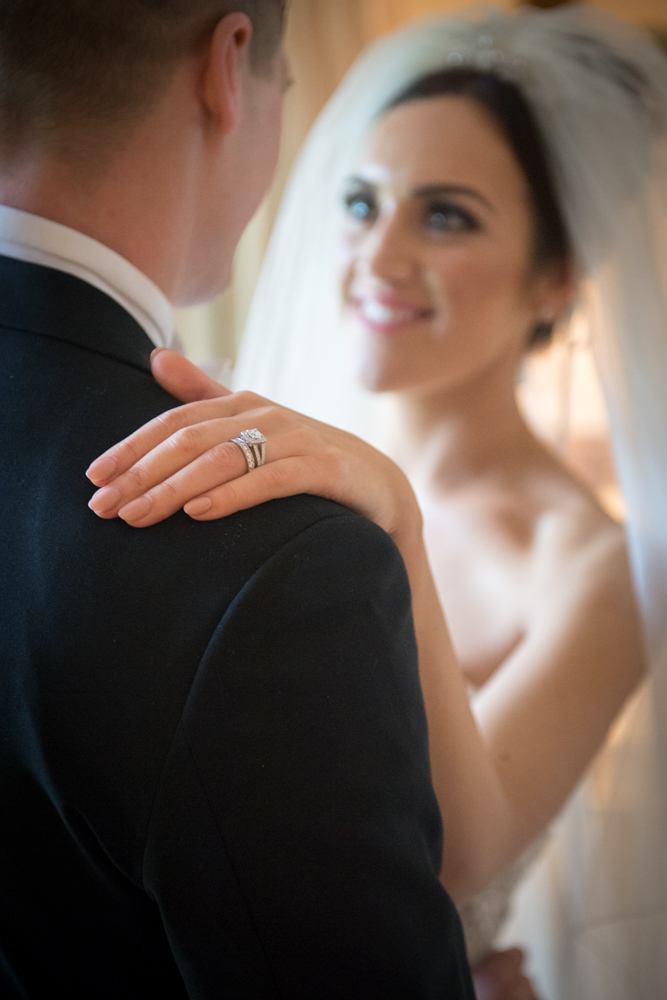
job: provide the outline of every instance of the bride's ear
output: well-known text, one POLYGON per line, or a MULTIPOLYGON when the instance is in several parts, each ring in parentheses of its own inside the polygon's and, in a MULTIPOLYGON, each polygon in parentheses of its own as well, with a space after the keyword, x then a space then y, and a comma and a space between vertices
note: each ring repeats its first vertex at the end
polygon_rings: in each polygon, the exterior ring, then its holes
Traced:
POLYGON ((229 395, 230 391, 212 379, 176 351, 164 348, 158 348, 151 353, 151 367, 153 376, 163 389, 182 403, 186 403, 229 395))

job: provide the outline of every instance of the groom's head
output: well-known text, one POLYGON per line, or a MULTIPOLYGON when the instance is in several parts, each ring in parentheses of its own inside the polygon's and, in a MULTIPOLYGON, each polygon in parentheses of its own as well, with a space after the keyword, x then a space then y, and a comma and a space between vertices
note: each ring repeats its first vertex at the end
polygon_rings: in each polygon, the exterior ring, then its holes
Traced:
MULTIPOLYGON (((76 183, 88 193, 89 212, 95 213, 95 192, 111 188, 117 173, 121 203, 126 190, 128 199, 144 173, 147 202, 174 192, 174 211, 179 211, 179 240, 188 242, 186 210, 192 219, 192 241, 199 240, 210 260, 215 226, 224 228, 228 244, 236 241, 269 181, 277 156, 281 99, 286 77, 280 46, 285 0, 0 0, 0 175, 3 181, 3 200, 16 203, 12 190, 34 190, 36 202, 18 205, 55 218, 69 209, 41 210, 39 198, 58 203, 58 191, 50 191, 57 179, 62 194, 69 185, 69 203, 74 207, 76 183)), ((172 298, 201 298, 217 289, 178 288, 172 298)))

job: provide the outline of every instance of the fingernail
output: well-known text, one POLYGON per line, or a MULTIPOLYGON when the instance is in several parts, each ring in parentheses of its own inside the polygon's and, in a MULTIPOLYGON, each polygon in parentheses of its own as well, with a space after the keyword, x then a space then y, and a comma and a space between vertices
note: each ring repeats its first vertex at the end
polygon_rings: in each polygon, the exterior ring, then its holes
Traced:
POLYGON ((152 505, 152 499, 148 496, 143 496, 120 508, 119 517, 126 521, 138 521, 145 517, 151 509, 152 505))
POLYGON ((121 498, 121 493, 116 487, 104 487, 95 493, 89 502, 88 506, 96 513, 106 513, 116 507, 121 498))
POLYGON ((184 506, 184 511, 187 515, 195 517, 200 516, 208 512, 212 506, 212 502, 210 498, 206 497, 201 497, 191 501, 184 506))
POLYGON ((165 350, 165 348, 161 347, 158 347, 154 348, 150 355, 151 362, 154 359, 157 354, 163 350, 165 350))
POLYGON ((108 457, 103 457, 94 461, 90 466, 86 472, 86 476, 93 482, 97 480, 102 481, 113 477, 117 470, 117 462, 114 458, 108 457))

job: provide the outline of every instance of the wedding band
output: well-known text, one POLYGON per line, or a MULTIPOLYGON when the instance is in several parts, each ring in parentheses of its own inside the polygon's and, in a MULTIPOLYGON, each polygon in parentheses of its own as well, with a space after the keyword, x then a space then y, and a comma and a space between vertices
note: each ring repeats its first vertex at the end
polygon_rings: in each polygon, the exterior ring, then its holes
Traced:
POLYGON ((237 445, 243 453, 246 460, 248 473, 265 464, 265 452, 266 438, 262 435, 260 431, 255 428, 242 431, 238 437, 231 439, 231 442, 237 445))

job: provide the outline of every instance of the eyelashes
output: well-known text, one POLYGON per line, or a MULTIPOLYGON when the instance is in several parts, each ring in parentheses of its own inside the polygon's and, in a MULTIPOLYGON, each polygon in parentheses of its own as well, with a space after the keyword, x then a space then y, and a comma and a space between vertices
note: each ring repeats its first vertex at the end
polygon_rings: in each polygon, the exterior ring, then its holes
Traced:
MULTIPOLYGON (((439 199, 440 200, 428 202, 422 210, 418 224, 430 234, 454 234, 477 231, 481 228, 478 221, 473 214, 456 202, 439 199)), ((355 222, 369 225, 377 220, 379 213, 379 205, 374 191, 369 188, 356 188, 346 192, 343 197, 343 206, 348 217, 355 222)))
POLYGON ((425 224, 430 231, 437 233, 456 233, 477 231, 480 227, 478 222, 472 214, 454 202, 437 202, 428 206, 425 215, 425 224))

